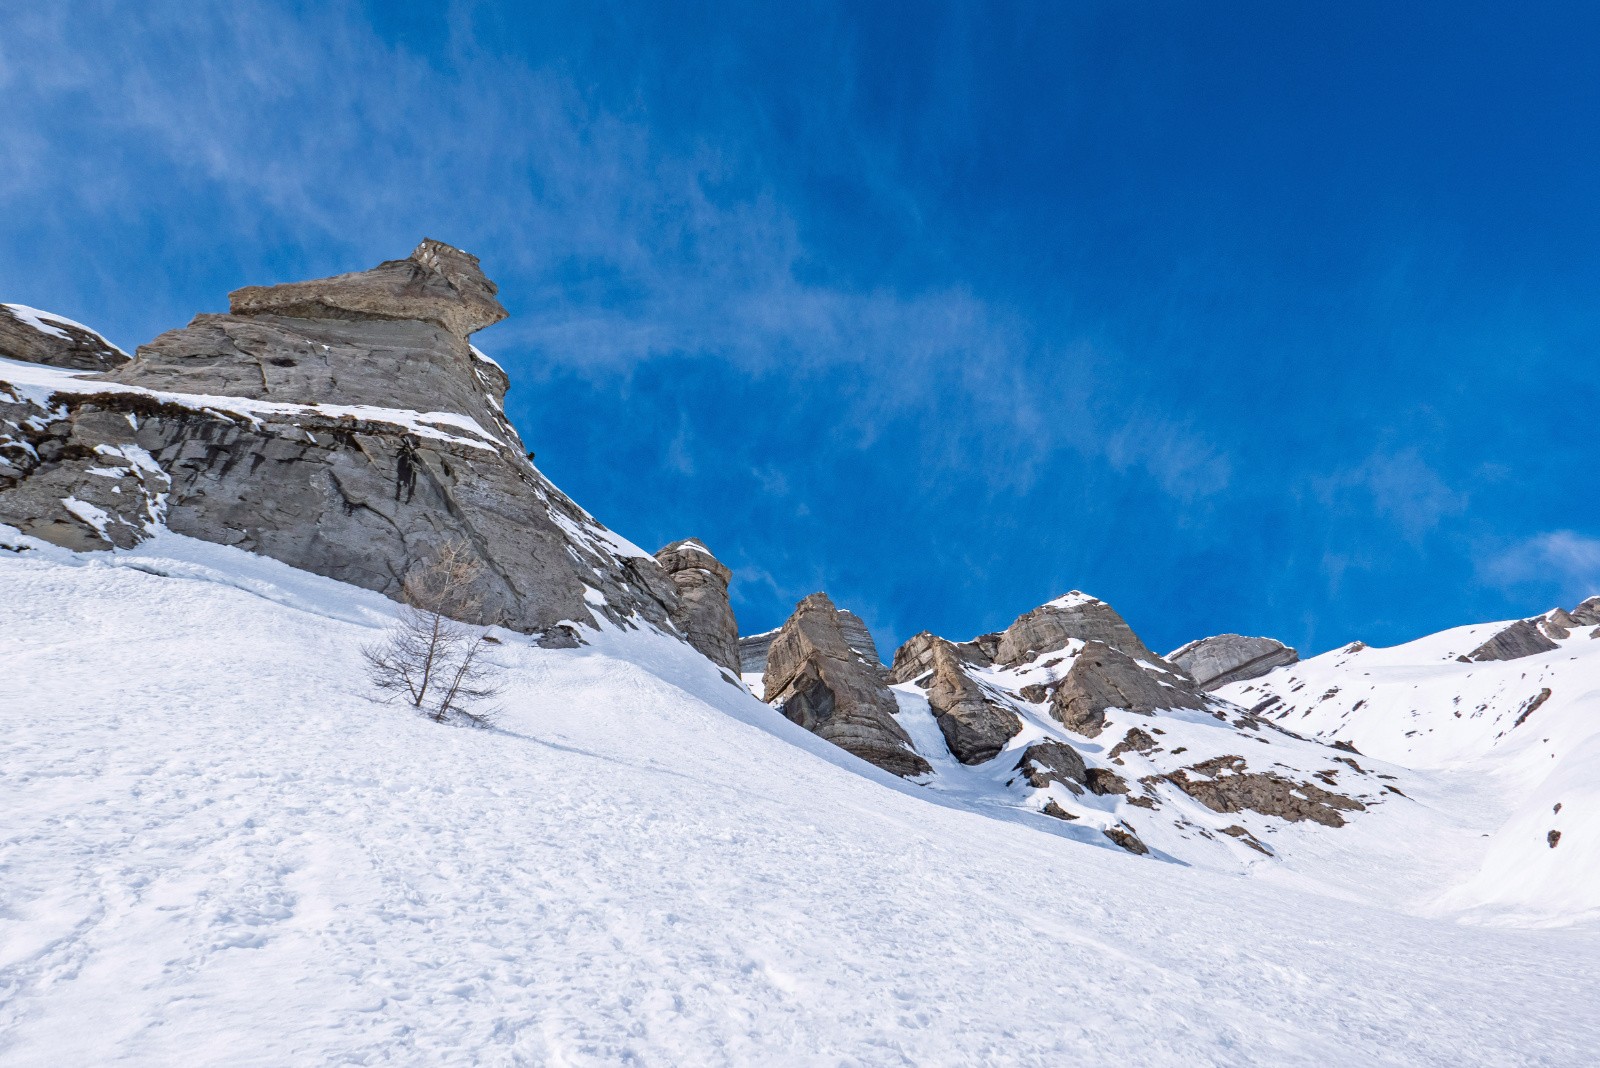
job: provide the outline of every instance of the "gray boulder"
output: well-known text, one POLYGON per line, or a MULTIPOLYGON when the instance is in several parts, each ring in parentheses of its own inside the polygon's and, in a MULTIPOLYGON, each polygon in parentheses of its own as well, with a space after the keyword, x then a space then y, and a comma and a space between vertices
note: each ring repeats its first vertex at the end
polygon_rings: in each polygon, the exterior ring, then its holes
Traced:
POLYGON ((1299 660, 1296 650, 1270 638, 1224 634, 1192 642, 1167 655, 1165 659, 1187 671, 1201 689, 1210 691, 1229 684, 1259 677, 1279 667, 1295 663, 1299 660))
POLYGON ((99 334, 80 324, 53 314, 21 305, 0 304, 0 357, 83 371, 108 371, 128 361, 129 357, 99 334))
POLYGON ((871 664, 847 642, 840 613, 825 594, 818 593, 805 598, 770 643, 765 666, 765 700, 792 721, 840 747, 898 776, 913 777, 931 773, 931 767, 915 752, 910 739, 894 718, 898 707, 881 664, 871 664))
MULTIPOLYGON (((645 622, 669 630, 679 591, 654 559, 601 526, 534 469, 502 410, 506 375, 469 345, 465 334, 504 315, 472 256, 427 240, 408 259, 334 279, 238 291, 230 315, 204 315, 140 348, 130 364, 51 397, 47 411, 0 410, 0 455, 17 474, 0 481, 0 520, 72 548, 120 545, 118 527, 60 515, 65 499, 95 492, 98 461, 75 447, 49 455, 31 445, 20 424, 66 423, 65 441, 96 445, 120 419, 135 446, 166 478, 164 523, 179 533, 260 553, 302 569, 396 596, 407 573, 429 560, 444 542, 461 543, 483 562, 481 621, 569 642, 567 622, 605 618, 622 627, 645 622)), ((127 510, 132 525, 147 503, 137 497, 127 510)))
POLYGON ((675 542, 657 551, 655 558, 675 584, 679 597, 670 615, 690 644, 720 666, 738 675, 741 668, 737 624, 729 601, 729 582, 733 574, 697 539, 688 539, 675 542))
POLYGON ((1022 720, 1015 712, 991 696, 965 672, 963 660, 952 644, 941 639, 935 639, 931 655, 932 675, 927 685, 926 695, 937 723, 951 753, 963 764, 974 765, 993 759, 1022 728, 1022 720))
POLYGON ((1507 661, 1557 649, 1558 645, 1543 633, 1535 622, 1528 620, 1519 620, 1510 624, 1465 656, 1472 662, 1507 661))
POLYGON ((1105 727, 1107 709, 1120 709, 1144 715, 1167 709, 1202 709, 1206 707, 1204 699, 1186 676, 1150 667, 1117 649, 1098 641, 1089 641, 1050 698, 1050 713, 1067 728, 1091 738, 1098 736, 1105 727))

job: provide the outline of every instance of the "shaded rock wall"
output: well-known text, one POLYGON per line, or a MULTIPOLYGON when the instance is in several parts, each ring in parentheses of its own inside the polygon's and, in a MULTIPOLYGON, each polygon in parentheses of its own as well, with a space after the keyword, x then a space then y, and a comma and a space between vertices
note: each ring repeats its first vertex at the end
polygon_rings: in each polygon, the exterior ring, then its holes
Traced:
POLYGON ((909 737, 893 718, 898 707, 881 664, 871 664, 848 644, 840 614, 826 594, 816 593, 804 599, 771 642, 765 666, 765 700, 802 727, 891 773, 907 777, 928 774, 932 768, 915 752, 909 737))
POLYGON ((128 361, 129 356, 97 333, 82 325, 55 315, 20 305, 0 304, 0 357, 82 371, 108 371, 128 361))
POLYGON ((691 644, 715 663, 736 674, 742 671, 737 624, 729 599, 729 583, 733 574, 697 539, 687 539, 675 542, 659 550, 654 556, 676 586, 679 598, 671 613, 673 621, 691 644))

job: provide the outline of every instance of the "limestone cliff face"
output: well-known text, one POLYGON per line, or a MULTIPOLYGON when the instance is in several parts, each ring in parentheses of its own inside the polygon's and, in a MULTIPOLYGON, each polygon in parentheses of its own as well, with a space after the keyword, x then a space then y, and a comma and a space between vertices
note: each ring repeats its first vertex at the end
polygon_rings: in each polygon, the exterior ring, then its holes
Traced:
POLYGON ((993 759, 1022 728, 1022 720, 1015 711, 991 695, 966 672, 963 658, 952 643, 935 638, 930 651, 931 672, 925 694, 950 752, 963 764, 974 765, 993 759))
POLYGON ((802 727, 893 774, 910 777, 928 774, 932 769, 914 750, 910 738, 893 718, 898 708, 881 663, 871 663, 849 644, 841 615, 826 594, 818 593, 805 598, 771 641, 765 665, 765 700, 802 727))
POLYGON ((269 556, 307 570, 394 596, 405 575, 447 542, 460 542, 484 562, 482 620, 564 643, 573 639, 567 621, 649 622, 671 632, 679 590, 653 558, 605 529, 534 469, 501 408, 508 378, 469 344, 468 335, 505 315, 473 256, 426 240, 409 258, 335 278, 237 291, 229 315, 206 314, 140 348, 131 361, 106 374, 69 379, 47 394, 15 384, 0 388, 0 521, 75 550, 131 544, 156 526, 269 556))
POLYGON ((729 600, 729 582, 733 574, 697 539, 688 539, 675 542, 657 551, 654 557, 671 578, 679 594, 678 602, 671 612, 673 620, 690 644, 714 662, 736 675, 740 673, 740 651, 737 623, 729 600))
POLYGON ((1201 688, 1210 691, 1232 683, 1260 677, 1277 668, 1298 662, 1297 651, 1271 638, 1223 634, 1192 642, 1167 655, 1165 659, 1187 671, 1201 688))

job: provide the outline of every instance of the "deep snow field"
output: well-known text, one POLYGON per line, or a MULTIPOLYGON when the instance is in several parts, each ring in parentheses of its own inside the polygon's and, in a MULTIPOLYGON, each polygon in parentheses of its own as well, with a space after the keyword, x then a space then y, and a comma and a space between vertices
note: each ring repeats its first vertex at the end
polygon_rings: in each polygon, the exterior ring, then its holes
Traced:
POLYGON ((0 554, 0 1063, 34 1065, 718 1064, 1595 1065, 1600 1055, 1600 926, 1467 923, 1440 901, 1483 863, 1487 840, 1513 808, 1494 783, 1440 769, 1410 773, 1407 805, 1387 804, 1338 830, 1294 828, 1273 843, 1282 857, 1231 873, 1138 857, 1076 840, 1044 816, 990 808, 985 815, 880 773, 786 722, 681 644, 647 632, 595 632, 587 648, 543 651, 508 633, 496 655, 510 674, 497 730, 441 726, 369 699, 359 654, 395 611, 390 601, 247 554, 164 534, 133 551, 79 556, 48 548, 0 554))

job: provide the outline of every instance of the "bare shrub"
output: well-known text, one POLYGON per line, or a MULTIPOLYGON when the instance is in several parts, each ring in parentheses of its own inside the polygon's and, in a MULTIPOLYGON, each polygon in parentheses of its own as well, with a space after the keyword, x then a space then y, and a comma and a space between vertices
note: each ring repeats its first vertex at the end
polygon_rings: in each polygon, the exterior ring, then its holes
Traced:
POLYGON ((437 722, 454 721, 488 726, 495 710, 482 706, 500 693, 499 668, 485 657, 487 644, 497 644, 486 628, 461 622, 479 616, 483 598, 476 592, 484 564, 458 543, 446 543, 431 561, 405 576, 400 615, 382 638, 362 649, 371 683, 390 700, 405 702, 437 722))

